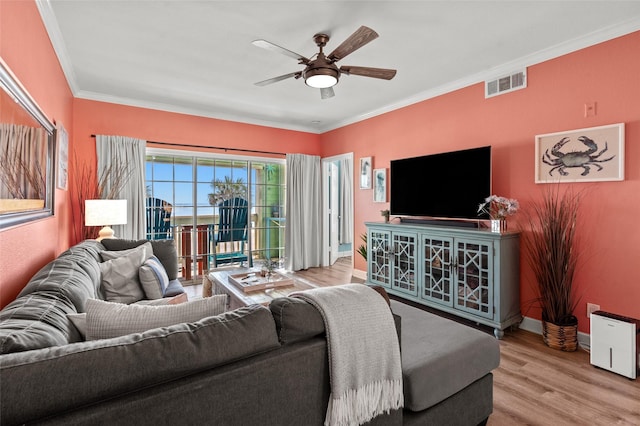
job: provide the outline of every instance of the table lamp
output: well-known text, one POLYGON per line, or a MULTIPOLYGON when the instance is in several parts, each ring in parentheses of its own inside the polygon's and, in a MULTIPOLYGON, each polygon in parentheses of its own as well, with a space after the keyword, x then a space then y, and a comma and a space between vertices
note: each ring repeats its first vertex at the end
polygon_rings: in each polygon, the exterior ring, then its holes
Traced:
POLYGON ((85 200, 85 226, 104 226, 99 232, 99 237, 95 240, 100 241, 106 238, 115 238, 114 232, 110 225, 121 225, 127 223, 127 199, 120 200, 106 199, 95 199, 93 200, 85 200))

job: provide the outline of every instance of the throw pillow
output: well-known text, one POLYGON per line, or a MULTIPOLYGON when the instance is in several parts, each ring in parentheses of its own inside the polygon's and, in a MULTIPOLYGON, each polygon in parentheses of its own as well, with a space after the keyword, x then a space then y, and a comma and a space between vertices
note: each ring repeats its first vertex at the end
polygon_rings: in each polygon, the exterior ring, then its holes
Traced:
POLYGON ((143 289, 147 299, 159 299, 163 297, 169 284, 169 279, 163 266, 157 257, 151 256, 140 266, 139 273, 139 278, 143 289))
MULTIPOLYGON (((143 245, 125 254, 120 254, 120 256, 104 262, 100 264, 101 275, 102 277, 101 286, 106 300, 114 302, 127 303, 132 303, 144 298, 145 294, 139 282, 138 273, 140 267, 146 259, 146 254, 147 250, 143 245)), ((116 253, 118 252, 103 252, 102 254, 104 258, 106 253, 116 253)), ((107 259, 112 255, 108 254, 107 259)))
POLYGON ((135 304, 148 305, 160 306, 161 305, 172 305, 177 304, 184 303, 188 301, 188 297, 186 293, 181 293, 176 296, 170 297, 165 297, 161 299, 146 300, 142 300, 135 302, 135 304))
POLYGON ((101 241, 103 246, 108 250, 122 250, 134 248, 146 243, 150 242, 152 246, 154 255, 160 260, 164 267, 170 280, 173 280, 177 278, 179 269, 177 250, 176 245, 174 240, 133 240, 111 239, 105 239, 101 241))
POLYGON ((218 295, 212 297, 195 300, 175 305, 152 306, 135 304, 129 305, 107 302, 95 299, 89 299, 86 306, 87 316, 87 340, 105 339, 134 333, 138 333, 155 328, 168 326, 181 323, 194 322, 207 317, 217 315, 226 311, 227 295, 218 295))
POLYGON ((133 248, 120 250, 102 250, 101 254, 103 261, 113 260, 120 257, 127 256, 138 251, 144 251, 144 261, 150 257, 154 254, 153 248, 150 242, 147 242, 139 246, 133 248))

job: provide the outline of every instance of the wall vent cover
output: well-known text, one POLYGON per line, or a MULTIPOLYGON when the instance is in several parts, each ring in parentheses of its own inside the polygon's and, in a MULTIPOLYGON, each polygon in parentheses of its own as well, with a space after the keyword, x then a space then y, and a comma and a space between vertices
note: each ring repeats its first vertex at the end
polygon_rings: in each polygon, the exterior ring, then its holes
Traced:
POLYGON ((488 98, 525 88, 527 87, 526 69, 524 69, 519 71, 504 75, 492 80, 485 81, 485 98, 488 98))

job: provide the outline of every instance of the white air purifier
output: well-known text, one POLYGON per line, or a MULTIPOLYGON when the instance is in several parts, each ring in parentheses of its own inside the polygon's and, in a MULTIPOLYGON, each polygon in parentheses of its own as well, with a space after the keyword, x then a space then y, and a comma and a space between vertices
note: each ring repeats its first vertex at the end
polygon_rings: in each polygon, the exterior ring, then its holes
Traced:
POLYGON ((601 311, 595 311, 591 316, 590 351, 590 361, 592 365, 602 368, 627 377, 634 380, 640 373, 640 320, 635 319, 601 311))

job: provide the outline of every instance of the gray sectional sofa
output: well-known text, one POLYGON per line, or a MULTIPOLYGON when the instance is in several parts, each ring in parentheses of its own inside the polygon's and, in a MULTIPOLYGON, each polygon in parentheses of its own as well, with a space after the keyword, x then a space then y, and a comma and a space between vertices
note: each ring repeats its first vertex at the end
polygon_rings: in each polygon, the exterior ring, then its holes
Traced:
MULTIPOLYGON (((100 298, 100 253, 106 247, 94 241, 86 241, 69 249, 36 274, 17 299, 0 312, 0 399, 0 424, 65 424, 296 425, 323 425, 330 392, 327 345, 322 317, 314 307, 302 300, 287 298, 277 299, 268 307, 254 305, 199 320, 103 340, 80 341, 66 315, 83 312, 87 298, 100 298)), ((489 335, 392 300, 391 309, 401 317, 401 346, 405 400, 405 408, 374 418, 369 425, 397 424, 474 425, 484 423, 492 411, 492 371, 499 363, 499 343, 489 335)))

